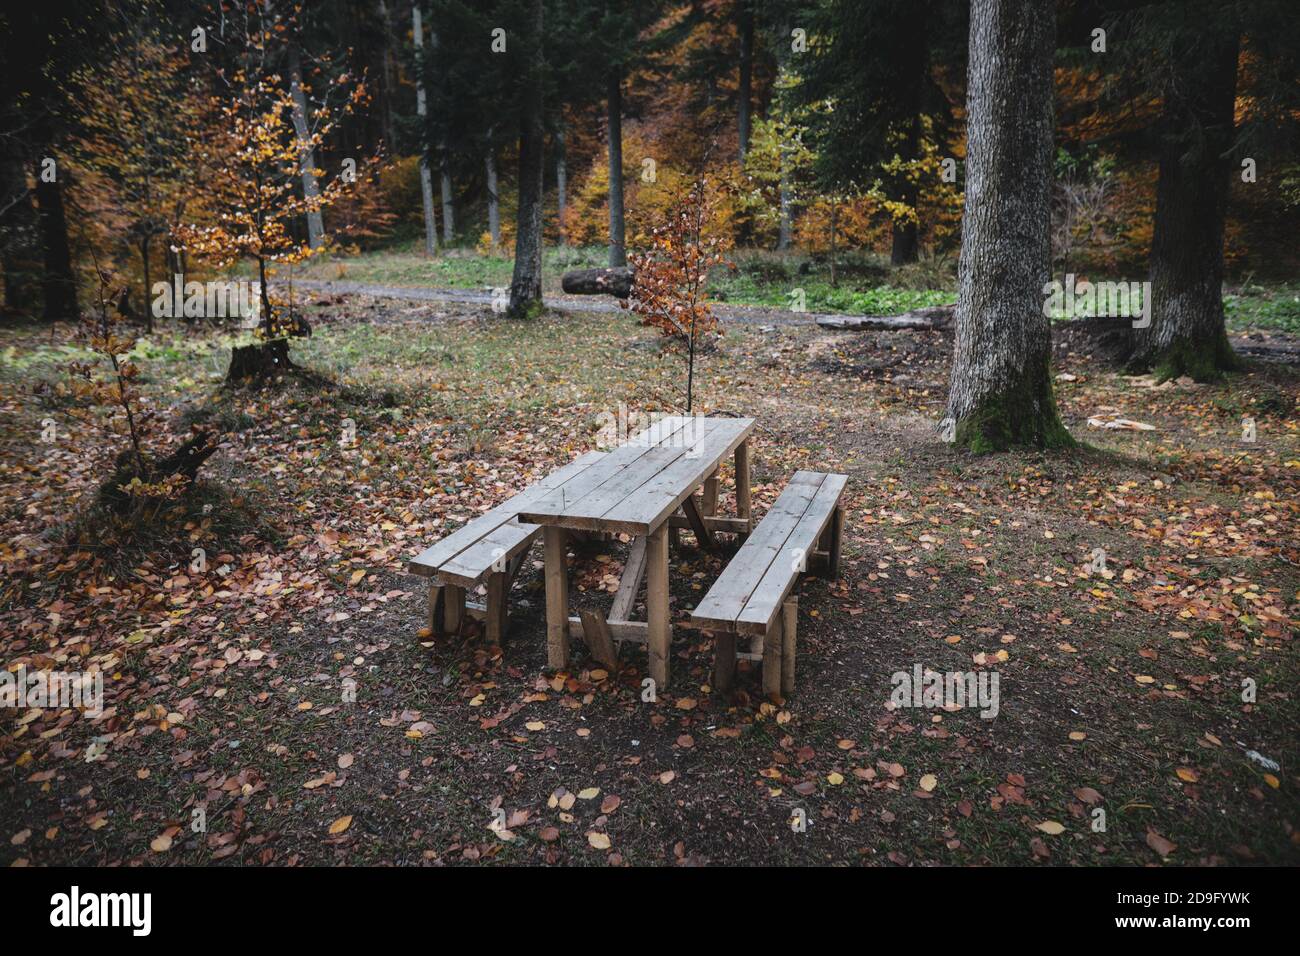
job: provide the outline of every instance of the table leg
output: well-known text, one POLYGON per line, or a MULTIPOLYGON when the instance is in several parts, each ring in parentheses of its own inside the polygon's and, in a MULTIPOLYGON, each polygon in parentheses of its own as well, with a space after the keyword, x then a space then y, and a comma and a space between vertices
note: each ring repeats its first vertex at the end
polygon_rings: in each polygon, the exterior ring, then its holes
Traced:
POLYGON ((648 652, 650 677, 654 680, 657 693, 665 690, 669 680, 669 661, 672 631, 669 613, 669 587, 668 522, 664 522, 647 536, 646 560, 647 586, 646 604, 648 628, 648 652))
MULTIPOLYGON (((734 454, 735 468, 737 516, 746 520, 752 531, 750 476, 749 441, 747 437, 736 449, 734 454)), ((742 542, 748 535, 742 534, 738 536, 742 542)))
POLYGON ((548 666, 554 669, 566 668, 569 660, 568 581, 566 562, 566 537, 564 528, 547 526, 543 528, 545 576, 548 666))

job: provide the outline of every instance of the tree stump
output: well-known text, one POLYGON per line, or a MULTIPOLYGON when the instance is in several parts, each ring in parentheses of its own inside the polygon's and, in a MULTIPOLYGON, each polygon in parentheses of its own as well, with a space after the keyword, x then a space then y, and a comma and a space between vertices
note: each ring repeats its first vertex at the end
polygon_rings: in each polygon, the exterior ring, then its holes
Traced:
POLYGON ((235 347, 232 351, 231 361, 226 378, 227 384, 240 383, 250 381, 263 381, 297 368, 289 356, 287 339, 279 338, 256 344, 235 347))

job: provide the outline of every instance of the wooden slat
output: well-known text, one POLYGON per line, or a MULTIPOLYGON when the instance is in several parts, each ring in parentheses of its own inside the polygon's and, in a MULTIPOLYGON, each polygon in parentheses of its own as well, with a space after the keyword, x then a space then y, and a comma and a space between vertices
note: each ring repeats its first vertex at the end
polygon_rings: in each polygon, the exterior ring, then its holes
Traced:
POLYGON ((658 693, 666 690, 669 680, 672 626, 669 616, 669 581, 668 528, 663 524, 647 536, 647 580, 648 666, 650 677, 654 680, 658 693))
POLYGON ((565 530, 557 527, 546 527, 544 531, 546 612, 547 630, 548 666, 554 669, 561 669, 567 666, 569 650, 568 615, 568 578, 566 560, 565 530))
POLYGON ((603 613, 597 610, 584 609, 578 613, 582 623, 583 639, 592 655, 597 662, 614 671, 618 669, 617 653, 614 647, 610 629, 603 613))
POLYGON ((656 527, 680 507, 684 502, 716 468, 719 462, 743 443, 754 426, 754 419, 723 419, 695 448, 699 454, 690 457, 683 455, 639 488, 618 505, 603 514, 602 522, 611 527, 634 529, 656 527))
POLYGON ((710 551, 716 550, 716 545, 711 532, 705 523, 696 503, 695 496, 690 495, 682 503, 683 510, 695 536, 698 544, 702 549, 710 551))
MULTIPOLYGON (((408 572, 430 578, 443 565, 477 543, 496 528, 514 519, 524 504, 572 480, 606 457, 606 453, 594 451, 586 453, 551 473, 506 501, 471 520, 459 529, 443 538, 408 562, 408 572)), ((529 533, 537 533, 534 527, 529 533)))
POLYGON ((798 577, 798 572, 792 567, 796 551, 801 548, 805 556, 811 555, 817 541, 831 520, 847 481, 845 475, 826 475, 815 495, 788 536, 779 556, 774 559, 736 619, 737 629, 743 633, 768 629, 798 577))
MULTIPOLYGON (((664 418, 622 445, 607 453, 602 460, 586 470, 580 479, 566 484, 563 489, 553 488, 528 503, 539 514, 562 514, 570 506, 581 500, 594 489, 614 479, 628 469, 635 467, 639 460, 659 447, 661 442, 669 442, 686 427, 686 419, 680 417, 664 418)), ((520 509, 521 520, 531 523, 541 523, 530 513, 520 509)))
POLYGON ((798 600, 797 595, 785 601, 782 608, 782 658, 781 691, 784 697, 792 696, 794 688, 797 645, 797 624, 798 600))
POLYGON ((612 603, 609 615, 609 620, 622 621, 628 620, 632 612, 641 582, 644 576, 646 563, 646 540, 644 536, 639 536, 634 541, 630 549, 618 590, 612 603))
MULTIPOLYGON (((592 487, 585 495, 576 499, 566 497, 561 507, 553 508, 539 502, 532 505, 526 515, 526 520, 542 523, 551 523, 542 511, 547 510, 551 518, 567 527, 582 527, 621 531, 635 534, 647 532, 651 526, 618 524, 608 519, 609 512, 630 500, 641 500, 648 487, 662 474, 689 455, 694 467, 687 471, 698 471, 699 464, 708 455, 710 436, 730 428, 732 419, 703 419, 682 420, 688 423, 666 435, 663 444, 641 449, 642 453, 615 471, 607 464, 595 473, 609 472, 609 477, 592 487)), ((547 501, 556 502, 556 495, 549 495, 547 501)))
POLYGON ((778 555, 826 477, 819 473, 801 471, 796 473, 761 522, 727 566, 692 614, 693 621, 700 626, 731 628, 749 599, 778 555))
POLYGON ((553 492, 520 512, 521 521, 644 535, 667 519, 744 439, 754 427, 753 419, 701 418, 663 435, 663 445, 643 450, 644 454, 611 462, 624 449, 618 449, 583 478, 582 485, 592 484, 600 474, 608 474, 579 499, 562 498, 553 492))

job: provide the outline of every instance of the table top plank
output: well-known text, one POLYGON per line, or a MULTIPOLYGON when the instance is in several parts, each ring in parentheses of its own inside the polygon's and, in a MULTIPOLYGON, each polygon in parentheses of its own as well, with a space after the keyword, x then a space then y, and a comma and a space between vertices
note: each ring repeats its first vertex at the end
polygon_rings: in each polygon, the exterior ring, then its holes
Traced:
POLYGON ((754 419, 723 419, 695 448, 697 455, 684 455, 667 466, 643 486, 605 513, 604 520, 635 523, 652 528, 668 519, 720 464, 753 431, 754 419))
POLYGON ((576 489, 566 485, 562 493, 554 491, 530 503, 520 514, 520 519, 531 523, 644 535, 662 523, 753 430, 755 420, 747 418, 678 417, 666 418, 612 452, 583 476, 576 489))

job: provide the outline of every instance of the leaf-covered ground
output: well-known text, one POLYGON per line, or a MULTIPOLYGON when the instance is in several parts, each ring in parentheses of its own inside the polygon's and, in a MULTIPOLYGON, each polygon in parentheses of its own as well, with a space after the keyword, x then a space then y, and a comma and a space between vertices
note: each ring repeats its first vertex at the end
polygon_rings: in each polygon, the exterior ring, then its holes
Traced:
MULTIPOLYGON (((570 673, 547 673, 539 560, 520 575, 507 647, 491 648, 476 634, 439 646, 422 637, 426 596, 403 562, 442 534, 593 445, 604 412, 666 408, 679 401, 682 361, 621 315, 557 315, 517 325, 476 306, 339 298, 315 303, 316 335, 293 354, 330 380, 233 394, 219 389, 223 341, 167 332, 141 351, 149 397, 177 423, 216 420, 231 432, 178 532, 124 537, 79 519, 116 452, 67 416, 48 388, 73 347, 59 331, 0 331, 0 629, 5 665, 105 672, 107 710, 97 719, 58 709, 0 710, 0 860, 7 864, 344 863, 557 863, 1232 864, 1300 862, 1295 634, 1300 466, 1296 368, 1260 362, 1222 387, 1121 379, 1062 334, 1055 368, 1062 414, 1086 447, 1069 454, 968 457, 937 438, 951 341, 936 333, 829 335, 811 327, 729 326, 718 351, 701 356, 697 397, 702 411, 756 416, 755 508, 761 514, 797 467, 833 469, 850 475, 843 578, 801 584, 798 693, 778 706, 761 700, 754 672, 743 671, 734 701, 711 691, 708 636, 677 626, 670 689, 643 702, 644 652, 625 646, 620 674, 596 669, 576 646, 570 673), (919 665, 941 671, 997 671, 1000 714, 890 707, 891 675, 919 665), (1094 415, 1139 420, 1153 431, 1089 428, 1094 415), (1243 442, 1243 417, 1256 422, 1256 442, 1243 442), (204 549, 206 571, 191 570, 194 549, 204 549)), ((575 605, 609 600, 627 547, 616 541, 574 553, 575 605)), ((673 553, 673 615, 683 621, 726 560, 691 548, 673 553)))

